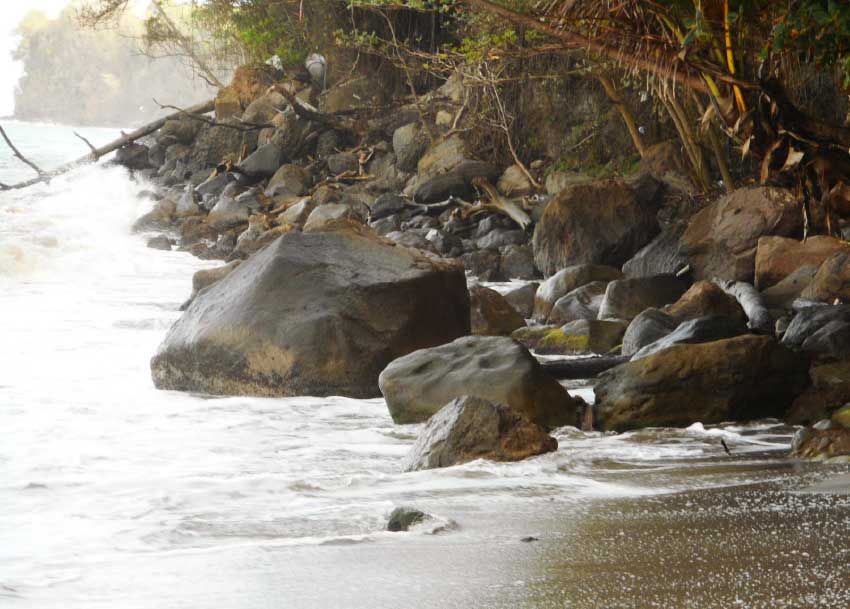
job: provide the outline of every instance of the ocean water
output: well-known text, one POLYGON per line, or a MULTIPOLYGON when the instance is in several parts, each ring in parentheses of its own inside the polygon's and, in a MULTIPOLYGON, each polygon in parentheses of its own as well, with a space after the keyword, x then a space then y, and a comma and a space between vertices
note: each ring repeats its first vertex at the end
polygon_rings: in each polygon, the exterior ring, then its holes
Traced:
MULTIPOLYGON (((792 431, 775 421, 612 435, 559 429, 559 451, 512 465, 480 461, 442 470, 402 474, 400 466, 420 427, 392 425, 383 401, 304 397, 288 399, 226 398, 157 391, 150 380, 149 361, 189 292, 192 272, 213 265, 183 253, 147 250, 144 235, 131 235, 130 224, 151 205, 140 193, 151 186, 133 179, 121 168, 91 166, 27 190, 0 192, 0 607, 155 609, 159 608, 630 607, 718 607, 743 598, 746 606, 779 606, 809 590, 769 588, 765 599, 734 584, 715 586, 710 597, 695 592, 699 574, 683 572, 648 605, 633 584, 654 568, 663 576, 663 553, 654 549, 626 564, 600 551, 629 539, 628 519, 698 492, 713 498, 755 492, 754 502, 798 524, 807 521, 846 531, 850 510, 843 499, 817 494, 805 504, 792 503, 797 488, 845 470, 791 464, 784 459, 792 431), (385 532, 387 515, 400 505, 416 506, 435 517, 407 534, 385 532), (633 582, 608 589, 601 599, 588 584, 596 577, 633 582), (724 439, 734 454, 727 458, 719 440, 724 439)), ((21 150, 47 168, 87 152, 68 127, 12 123, 5 126, 21 150)), ((649 520, 664 532, 682 533, 670 544, 684 555, 703 545, 672 512, 649 520)), ((29 169, 0 149, 0 182, 29 178, 29 169)), ((711 515, 744 540, 757 534, 737 526, 739 516, 724 518, 723 502, 711 515)), ((85 135, 97 143, 110 140, 115 131, 86 129, 85 135)), ((841 587, 813 570, 807 577, 841 587)), ((846 564, 847 541, 834 549, 846 564)))

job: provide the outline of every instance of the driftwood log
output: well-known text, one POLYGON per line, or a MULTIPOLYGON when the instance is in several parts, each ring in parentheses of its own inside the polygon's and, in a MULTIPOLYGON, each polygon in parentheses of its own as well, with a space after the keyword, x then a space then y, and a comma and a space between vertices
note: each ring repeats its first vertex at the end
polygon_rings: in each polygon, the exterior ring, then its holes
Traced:
POLYGON ((725 281, 716 279, 712 281, 725 292, 736 299, 741 306, 748 318, 748 327, 755 332, 762 334, 772 334, 774 330, 774 323, 761 295, 751 284, 744 282, 725 281))
POLYGON ((566 380, 573 380, 590 379, 612 368, 629 361, 630 356, 596 356, 584 358, 565 360, 545 361, 539 362, 545 371, 557 379, 566 380))
POLYGON ((104 156, 122 147, 159 130, 168 120, 179 118, 186 114, 200 115, 210 112, 214 109, 214 100, 210 100, 153 121, 127 134, 122 133, 121 137, 101 147, 96 147, 77 134, 89 146, 90 151, 87 155, 48 171, 41 170, 19 152, 4 133, 4 138, 17 157, 35 169, 39 175, 31 179, 13 185, 0 184, 0 190, 9 190, 25 188, 39 183, 46 182, 53 178, 65 173, 82 165, 95 162, 104 156))

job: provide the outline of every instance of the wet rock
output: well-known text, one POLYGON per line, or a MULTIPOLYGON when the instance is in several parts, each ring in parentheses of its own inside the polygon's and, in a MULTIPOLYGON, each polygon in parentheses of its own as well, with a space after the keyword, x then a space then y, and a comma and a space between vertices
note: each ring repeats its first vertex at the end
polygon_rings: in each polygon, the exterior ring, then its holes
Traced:
POLYGON ((202 241, 216 240, 218 232, 206 222, 206 218, 199 216, 185 218, 179 226, 180 242, 182 248, 202 241))
POLYGON ((595 390, 598 417, 605 430, 622 430, 645 427, 687 426, 695 422, 710 424, 731 420, 749 420, 767 417, 782 417, 793 400, 809 384, 807 361, 769 337, 748 335, 730 339, 694 345, 680 345, 617 367, 602 374, 595 390))
POLYGON ((359 163, 357 155, 351 152, 343 152, 339 153, 333 154, 327 158, 328 169, 332 174, 337 175, 349 171, 358 171, 359 167, 359 163))
POLYGON ((200 291, 215 284, 226 277, 241 264, 242 260, 236 260, 222 266, 210 269, 203 269, 198 271, 193 275, 192 282, 192 293, 189 300, 194 299, 200 291))
POLYGON ((490 251, 475 251, 464 254, 459 258, 467 272, 483 281, 498 281, 503 279, 500 270, 500 256, 498 252, 490 251))
POLYGON ((722 288, 710 281, 698 281, 688 289, 680 299, 665 309, 667 313, 679 322, 710 316, 716 316, 728 318, 746 324, 747 316, 736 299, 725 292, 722 288))
POLYGON ((811 236, 805 241, 800 241, 783 237, 761 237, 758 242, 755 264, 755 288, 763 290, 778 283, 793 273, 798 269, 805 266, 814 266, 818 267, 835 254, 842 252, 850 255, 850 244, 834 237, 822 236, 811 236))
POLYGON ((471 326, 473 335, 486 336, 510 336, 512 332, 526 325, 524 319, 506 300, 503 296, 494 290, 481 286, 474 286, 469 289, 471 309, 471 326))
POLYGON ((430 418, 405 460, 404 469, 408 471, 448 467, 477 459, 486 459, 494 461, 517 461, 556 450, 558 443, 543 428, 506 406, 475 397, 465 396, 454 400, 442 408, 430 418))
POLYGON ((202 200, 209 195, 216 197, 220 195, 228 183, 232 181, 232 177, 225 173, 220 173, 216 175, 208 178, 195 188, 195 193, 198 198, 202 200))
POLYGON ((527 242, 527 234, 522 230, 517 229, 513 230, 498 229, 491 232, 487 235, 477 240, 476 244, 479 249, 484 250, 499 250, 504 247, 512 245, 521 245, 527 242))
POLYGON ((665 305, 676 302, 685 292, 687 288, 687 282, 674 276, 668 275, 652 277, 616 280, 609 283, 599 311, 599 319, 611 319, 632 320, 643 311, 650 308, 659 308, 665 305))
POLYGON ((526 349, 509 337, 463 337, 451 343, 415 352, 394 361, 381 373, 379 383, 394 422, 399 424, 425 421, 451 400, 468 395, 503 404, 546 428, 577 423, 577 410, 578 404, 555 379, 546 373, 535 359, 526 349))
POLYGON ((186 186, 185 190, 180 196, 177 202, 175 212, 175 216, 182 218, 199 215, 203 212, 198 203, 197 198, 191 186, 186 186))
POLYGON ((311 199, 305 198, 299 201, 288 208, 283 213, 278 216, 280 222, 282 223, 301 226, 306 222, 310 215, 316 207, 315 203, 311 199))
POLYGON ((329 204, 315 207, 309 215, 303 227, 304 232, 313 232, 324 231, 349 226, 353 223, 362 223, 362 219, 351 206, 341 204, 329 204))
POLYGON ((836 320, 827 323, 805 339, 802 344, 801 350, 814 358, 827 359, 845 359, 850 358, 850 323, 844 321, 836 320))
POLYGON ((303 196, 307 193, 312 183, 312 178, 308 172, 300 166, 288 164, 279 167, 270 180, 265 194, 272 197, 285 191, 297 196, 303 196))
POLYGON ((428 204, 444 201, 453 196, 467 199, 472 197, 476 191, 471 182, 478 177, 482 177, 491 182, 498 177, 498 169, 487 162, 467 160, 462 160, 449 172, 424 179, 415 190, 414 199, 417 203, 428 204))
POLYGON ((635 180, 610 180, 575 184, 564 189, 549 202, 534 232, 533 245, 537 266, 545 276, 551 276, 561 268, 579 264, 601 264, 619 267, 646 245, 660 232, 657 215, 661 205, 662 186, 647 174, 635 180))
POLYGON ((379 396, 378 374, 391 362, 411 352, 447 342, 469 333, 469 302, 465 278, 459 266, 427 258, 409 249, 395 247, 365 230, 286 234, 241 264, 225 278, 201 293, 169 332, 150 365, 157 388, 231 395, 339 395, 362 398, 379 396))
POLYGON ((393 215, 370 223, 369 226, 378 234, 384 236, 397 231, 400 231, 402 223, 400 217, 397 215, 393 215))
POLYGON ((534 298, 539 284, 533 283, 528 283, 511 289, 503 294, 506 301, 521 315, 523 319, 528 319, 532 316, 534 304, 534 298))
POLYGON ((391 512, 387 525, 387 530, 391 532, 407 532, 411 527, 431 519, 431 516, 415 508, 409 507, 397 507, 391 512))
POLYGON ((446 139, 440 140, 429 146, 417 162, 417 172, 420 176, 431 177, 452 170, 466 158, 466 146, 459 135, 454 135, 446 139))
POLYGON ((386 238, 404 247, 413 248, 433 253, 438 253, 432 242, 428 240, 425 236, 418 232, 412 231, 397 231, 386 234, 386 238))
POLYGON ((168 236, 164 235, 159 235, 152 238, 147 241, 147 247, 153 249, 168 251, 172 249, 174 243, 168 236))
POLYGON ((258 177, 267 178, 274 176, 280 167, 283 159, 282 152, 279 147, 274 144, 269 143, 260 147, 239 164, 239 169, 249 175, 258 177))
POLYGON ((132 232, 141 232, 153 230, 163 230, 170 227, 175 218, 177 203, 170 199, 163 199, 154 204, 153 209, 136 220, 132 227, 132 232))
POLYGON ((194 141, 201 129, 202 123, 189 116, 185 116, 177 119, 171 119, 167 120, 157 133, 156 136, 159 141, 166 138, 172 138, 172 141, 177 142, 181 144, 188 145, 194 141))
POLYGON ((806 339, 813 335, 831 322, 850 323, 850 305, 808 307, 799 312, 794 318, 783 336, 782 343, 788 347, 798 349, 802 347, 806 339))
POLYGON ((436 252, 445 257, 457 257, 463 253, 463 246, 461 240, 457 237, 437 229, 431 229, 425 234, 425 239, 431 243, 436 252))
POLYGON ((407 200, 400 196, 392 194, 384 194, 377 198, 370 210, 370 221, 376 221, 404 211, 409 208, 407 200))
POLYGON ((765 304, 768 308, 780 309, 784 309, 788 310, 792 308, 792 303, 801 297, 803 293, 812 282, 818 270, 818 266, 802 266, 786 277, 774 285, 762 291, 762 297, 765 304))
POLYGON ((748 330, 745 323, 740 319, 734 319, 718 316, 706 316, 683 322, 672 332, 637 351, 632 357, 633 362, 677 345, 688 344, 696 344, 731 338, 747 334, 748 330))
POLYGON ((829 418, 832 414, 850 401, 850 362, 846 361, 815 363, 810 369, 811 386, 794 401, 785 418, 787 423, 795 425, 809 425, 823 418, 829 418))
POLYGON ((526 245, 508 245, 500 251, 502 251, 500 266, 501 275, 508 279, 515 279, 526 280, 535 278, 538 274, 535 266, 533 254, 530 247, 526 245))
POLYGON ((392 142, 394 151, 397 158, 397 166, 399 170, 409 173, 417 170, 417 164, 424 153, 428 146, 428 141, 427 134, 422 131, 417 123, 410 123, 397 129, 393 134, 392 142))
POLYGON ((627 278, 648 277, 666 274, 676 274, 688 264, 688 259, 679 254, 680 239, 687 225, 686 223, 678 223, 662 229, 662 232, 623 265, 623 272, 627 278))
POLYGON ((556 301, 548 317, 548 323, 560 325, 577 320, 586 320, 597 319, 600 308, 609 282, 591 282, 572 291, 556 301))
POLYGON ((644 311, 632 320, 625 333, 622 345, 622 354, 626 356, 632 356, 644 347, 668 335, 678 327, 678 322, 665 312, 655 308, 651 308, 644 311))
POLYGON ((850 456, 850 429, 837 425, 825 425, 820 430, 816 426, 802 430, 795 437, 792 446, 791 456, 816 461, 836 460, 850 456))
POLYGON ((850 253, 842 251, 833 255, 821 265, 809 285, 802 291, 801 296, 806 299, 830 303, 837 299, 843 302, 850 300, 850 253))
POLYGON ((846 429, 850 429, 850 404, 848 404, 843 406, 832 414, 831 420, 838 425, 846 429))
POLYGON ((270 228, 267 223, 261 223, 256 227, 249 221, 249 228, 240 234, 237 239, 231 253, 228 255, 228 259, 246 259, 274 241, 282 235, 294 230, 293 225, 284 225, 270 228))
POLYGON ((696 279, 718 278, 752 283, 755 272, 755 262, 758 240, 765 236, 796 236, 801 229, 801 218, 800 203, 789 190, 770 187, 749 187, 740 189, 719 199, 694 215, 682 237, 680 252, 688 258, 696 279))
POLYGON ((243 199, 238 201, 234 198, 222 196, 207 216, 207 224, 219 232, 247 222, 251 214, 260 211, 259 203, 250 199, 243 199))
POLYGON ((561 298, 581 286, 597 281, 608 282, 623 278, 622 274, 617 268, 599 265, 578 265, 562 269, 541 283, 535 298, 534 313, 534 319, 541 322, 547 319, 555 303, 561 298))
POLYGON ((543 355, 580 355, 608 353, 621 344, 627 326, 625 322, 615 321, 589 320, 577 320, 568 323, 557 329, 549 332, 536 344, 536 351, 543 355))
MULTIPOLYGON (((227 159, 235 161, 239 158, 242 146, 242 136, 240 131, 222 125, 218 126, 204 125, 190 151, 189 158, 192 165, 199 167, 213 167, 227 159)), ((235 124, 237 120, 230 118, 228 122, 235 124)))
POLYGON ((532 350, 536 350, 539 343, 551 332, 559 329, 559 326, 551 325, 544 325, 542 326, 528 326, 520 328, 512 333, 511 337, 527 349, 532 350))
POLYGON ((151 167, 149 156, 149 150, 147 146, 137 143, 130 143, 124 145, 115 152, 114 162, 132 170, 143 170, 151 167))

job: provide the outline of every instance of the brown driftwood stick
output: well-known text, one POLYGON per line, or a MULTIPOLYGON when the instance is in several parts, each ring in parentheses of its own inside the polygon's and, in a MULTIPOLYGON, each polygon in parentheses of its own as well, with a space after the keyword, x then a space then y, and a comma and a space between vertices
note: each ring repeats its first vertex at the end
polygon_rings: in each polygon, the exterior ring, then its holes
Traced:
MULTIPOLYGON (((65 173, 81 165, 95 162, 102 157, 122 147, 159 130, 168 120, 180 118, 184 112, 178 112, 156 120, 126 134, 122 133, 121 137, 99 148, 93 148, 90 153, 78 159, 62 165, 50 171, 40 173, 39 177, 11 185, 5 185, 2 190, 22 189, 40 183, 48 181, 52 178, 65 173)), ((203 114, 214 110, 214 100, 209 100, 186 109, 185 112, 193 114, 203 114)), ((3 131, 4 138, 11 148, 16 150, 3 131)))
POLYGON ((485 192, 490 200, 488 207, 491 207, 501 212, 509 217, 524 230, 532 223, 532 219, 518 206, 509 200, 501 196, 493 186, 484 177, 477 177, 472 180, 473 185, 485 192))
POLYGON ((540 362, 541 367, 557 379, 566 380, 572 380, 591 379, 603 372, 629 361, 629 356, 596 356, 584 358, 563 360, 552 360, 540 362))
POLYGON ((271 88, 283 95, 292 107, 295 113, 305 119, 322 124, 335 130, 342 131, 356 132, 358 131, 353 124, 342 123, 331 116, 314 111, 307 107, 289 90, 284 86, 277 84, 271 88))

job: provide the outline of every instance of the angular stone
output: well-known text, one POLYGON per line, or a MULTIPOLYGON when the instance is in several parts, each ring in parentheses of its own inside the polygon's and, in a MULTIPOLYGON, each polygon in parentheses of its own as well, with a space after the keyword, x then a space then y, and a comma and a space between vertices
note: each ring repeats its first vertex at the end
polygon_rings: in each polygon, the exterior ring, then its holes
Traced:
POLYGON ((465 396, 451 401, 430 418, 404 462, 403 469, 409 471, 447 467, 478 459, 486 459, 494 461, 517 461, 556 450, 558 445, 557 440, 548 435, 544 429, 508 407, 476 397, 465 396))
POLYGON ((471 320, 472 334, 482 336, 510 336, 512 332, 526 325, 523 317, 507 302, 503 296, 494 290, 481 286, 474 286, 470 288, 471 320))
POLYGON ((604 298, 599 311, 599 319, 619 319, 629 321, 645 310, 651 308, 659 308, 676 301, 684 294, 687 288, 687 283, 683 280, 671 275, 662 275, 653 277, 616 280, 608 284, 604 298))
POLYGON ((686 321, 708 316, 719 316, 739 321, 746 325, 747 317, 737 300, 711 281, 698 281, 690 287, 680 299, 665 309, 667 313, 680 323, 686 321))
POLYGON ((562 425, 575 425, 578 421, 577 409, 579 405, 556 380, 544 371, 536 360, 526 349, 510 338, 496 337, 466 337, 441 346, 415 352, 394 361, 380 374, 380 386, 394 422, 401 424, 425 421, 451 400, 468 395, 503 404, 520 413, 547 429, 562 425))
POLYGON ((698 344, 736 337, 749 333, 746 324, 740 319, 735 319, 717 316, 706 316, 683 322, 672 332, 639 350, 632 356, 631 361, 636 361, 677 345, 688 344, 698 344))
POLYGON ((651 308, 644 311, 632 320, 627 329, 623 339, 622 356, 632 356, 644 347, 668 335, 677 328, 678 322, 665 312, 656 308, 651 308))
POLYGON ((591 282, 572 291, 556 301, 548 317, 548 323, 560 325, 577 320, 588 320, 597 319, 600 307, 607 288, 608 282, 591 282))
POLYGON ((577 320, 566 324, 560 328, 547 333, 537 344, 536 351, 542 355, 573 355, 604 354, 609 352, 620 345, 627 326, 625 322, 617 321, 585 320, 577 320))
POLYGON ((597 281, 608 282, 623 278, 622 273, 616 268, 600 265, 577 265, 562 269, 540 284, 535 298, 534 319, 542 322, 547 319, 555 303, 562 297, 579 287, 597 281))
POLYGON ((805 266, 820 266, 828 259, 838 253, 850 254, 850 244, 834 237, 816 235, 808 237, 807 241, 800 241, 783 237, 763 237, 759 239, 755 261, 755 288, 763 290, 778 283, 793 273, 798 269, 805 266))

